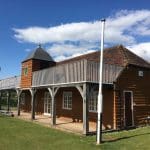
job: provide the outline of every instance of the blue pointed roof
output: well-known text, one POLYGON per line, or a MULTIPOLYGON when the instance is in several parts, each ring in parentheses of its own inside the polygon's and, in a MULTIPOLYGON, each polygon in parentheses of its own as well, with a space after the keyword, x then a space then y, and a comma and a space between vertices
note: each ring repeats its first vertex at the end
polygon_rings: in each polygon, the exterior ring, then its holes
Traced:
POLYGON ((39 47, 36 49, 32 51, 31 50, 31 54, 30 52, 29 54, 25 59, 23 62, 24 62, 31 59, 35 59, 47 61, 51 61, 54 62, 53 58, 49 55, 49 53, 44 50, 41 46, 40 44, 39 47))

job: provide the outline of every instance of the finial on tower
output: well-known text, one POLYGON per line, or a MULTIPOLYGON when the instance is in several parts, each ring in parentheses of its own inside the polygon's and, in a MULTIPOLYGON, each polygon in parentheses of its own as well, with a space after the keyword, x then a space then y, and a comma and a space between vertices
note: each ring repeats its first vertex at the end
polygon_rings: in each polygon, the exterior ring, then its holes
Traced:
POLYGON ((39 48, 41 48, 41 44, 39 43, 38 47, 39 45, 39 48))
POLYGON ((105 22, 107 20, 104 18, 100 20, 102 21, 100 22, 105 22))

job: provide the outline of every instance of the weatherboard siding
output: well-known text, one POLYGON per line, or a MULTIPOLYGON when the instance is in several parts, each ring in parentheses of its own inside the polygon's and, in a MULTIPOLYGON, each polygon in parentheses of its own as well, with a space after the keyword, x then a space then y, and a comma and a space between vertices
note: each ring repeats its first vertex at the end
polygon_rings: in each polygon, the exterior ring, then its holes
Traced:
MULTIPOLYGON (((58 92, 55 97, 56 105, 56 112, 57 118, 62 117, 72 118, 72 121, 77 122, 83 122, 83 100, 78 90, 74 87, 63 87, 59 89, 58 92), (71 110, 63 109, 63 92, 70 91, 72 92, 72 108, 71 110)), ((111 89, 106 89, 106 87, 103 91, 104 102, 103 103, 104 107, 103 112, 103 125, 104 129, 113 129, 113 90, 111 89)), ((44 92, 49 90, 45 89, 38 89, 35 96, 35 108, 36 114, 43 114, 44 112, 44 92)), ((31 110, 31 100, 30 93, 26 91, 25 90, 26 96, 26 100, 25 104, 21 107, 23 111, 30 112, 31 110)), ((88 113, 89 117, 89 121, 96 122, 97 122, 97 113, 95 112, 90 112, 88 113)))
POLYGON ((116 111, 117 111, 116 115, 116 119, 117 127, 119 128, 124 126, 124 121, 125 123, 124 116, 124 98, 123 91, 132 91, 133 93, 133 113, 135 126, 137 126, 145 124, 144 118, 150 115, 150 83, 149 85, 150 77, 150 73, 149 69, 144 68, 140 67, 132 66, 130 65, 123 71, 121 75, 118 79, 116 83, 117 90, 118 93, 116 97, 116 111), (138 71, 143 71, 144 74, 143 77, 138 76, 138 71))
POLYGON ((33 61, 31 60, 24 62, 22 64, 21 81, 21 88, 30 88, 32 84, 32 74, 33 70, 32 69, 33 65, 33 61), (25 76, 23 69, 27 67, 28 68, 28 72, 25 76))
POLYGON ((21 88, 30 88, 32 85, 33 72, 36 71, 50 67, 55 65, 55 62, 50 62, 42 60, 41 60, 31 59, 33 60, 29 60, 22 63, 22 67, 21 80, 21 88), (28 69, 28 74, 26 75, 24 75, 23 70, 26 66, 28 69))

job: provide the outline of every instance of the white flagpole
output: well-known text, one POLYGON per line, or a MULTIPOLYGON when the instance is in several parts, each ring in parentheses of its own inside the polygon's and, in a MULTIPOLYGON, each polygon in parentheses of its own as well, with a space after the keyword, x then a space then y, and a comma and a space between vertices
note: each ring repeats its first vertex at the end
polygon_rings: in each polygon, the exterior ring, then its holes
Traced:
POLYGON ((98 105, 97 110, 98 108, 98 113, 97 128, 97 144, 100 144, 102 141, 102 106, 103 102, 102 104, 103 99, 102 92, 102 77, 103 61, 103 57, 104 41, 104 33, 105 23, 105 19, 102 19, 101 22, 102 26, 101 31, 101 45, 100 60, 100 65, 99 80, 99 86, 98 101, 98 105))

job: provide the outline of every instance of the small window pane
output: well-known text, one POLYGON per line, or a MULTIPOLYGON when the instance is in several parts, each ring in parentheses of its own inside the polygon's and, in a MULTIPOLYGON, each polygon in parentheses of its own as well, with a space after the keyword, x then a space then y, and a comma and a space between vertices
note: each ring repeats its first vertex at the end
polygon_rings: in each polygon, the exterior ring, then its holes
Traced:
POLYGON ((89 111, 93 112, 97 112, 97 105, 98 97, 98 93, 99 92, 95 91, 93 92, 92 92, 90 97, 89 104, 89 111))
POLYGON ((28 67, 25 67, 23 70, 23 74, 26 75, 28 74, 28 67))
POLYGON ((144 73, 143 75, 143 71, 138 71, 138 75, 141 77, 143 77, 144 73))
POLYGON ((25 93, 22 93, 21 96, 21 103, 20 101, 21 105, 25 105, 25 93))
POLYGON ((63 109, 72 109, 72 92, 64 92, 63 95, 63 109))

